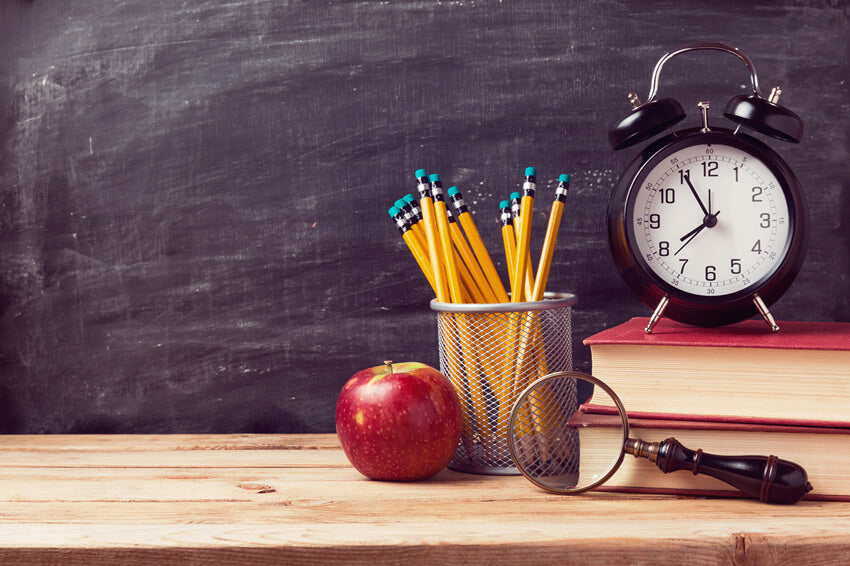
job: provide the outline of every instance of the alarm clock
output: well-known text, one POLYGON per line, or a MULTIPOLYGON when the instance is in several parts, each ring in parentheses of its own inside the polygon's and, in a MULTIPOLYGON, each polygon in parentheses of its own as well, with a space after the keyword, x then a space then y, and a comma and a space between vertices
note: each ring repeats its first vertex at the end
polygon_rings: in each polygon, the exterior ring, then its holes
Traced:
POLYGON ((742 131, 745 127, 775 139, 798 143, 804 128, 799 116, 778 104, 781 91, 775 87, 767 98, 762 95, 753 62, 740 50, 718 43, 690 44, 664 55, 656 64, 647 101, 642 104, 635 93, 628 93, 633 108, 609 129, 609 140, 615 151, 634 146, 667 131, 667 135, 651 143, 627 166, 610 196, 607 217, 608 244, 616 267, 630 289, 653 311, 645 330, 649 333, 662 316, 695 326, 719 326, 761 315, 772 332, 780 329, 768 308, 788 289, 804 261, 809 237, 809 222, 805 196, 793 171, 771 147, 742 131), (733 54, 748 66, 753 93, 736 95, 727 103, 723 115, 733 122, 733 128, 709 126, 709 102, 698 102, 702 125, 672 132, 672 127, 686 117, 682 106, 672 98, 656 99, 660 72, 665 62, 680 54, 697 50, 714 50, 733 54))

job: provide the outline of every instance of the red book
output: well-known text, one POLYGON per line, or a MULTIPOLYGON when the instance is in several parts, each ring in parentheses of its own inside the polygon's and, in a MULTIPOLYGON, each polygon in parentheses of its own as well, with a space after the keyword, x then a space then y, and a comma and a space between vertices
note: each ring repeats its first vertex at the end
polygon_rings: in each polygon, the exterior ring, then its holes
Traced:
MULTIPOLYGON (((672 436, 688 448, 719 455, 772 455, 800 464, 806 471, 813 489, 804 499, 817 499, 850 501, 850 477, 845 472, 850 464, 850 428, 791 426, 683 420, 629 418, 630 437, 656 443, 672 436)), ((713 496, 745 496, 732 487, 714 478, 682 471, 664 474, 652 462, 626 455, 618 471, 598 489, 612 491, 713 496)), ((619 416, 586 413, 587 405, 571 419, 570 424, 578 431, 582 469, 596 470, 602 475, 601 468, 610 466, 613 458, 593 447, 610 445, 610 433, 605 434, 605 429, 622 426, 619 416)))
POLYGON ((781 322, 779 333, 771 333, 761 320, 753 320, 719 328, 699 328, 662 319, 650 334, 644 333, 647 318, 636 318, 587 338, 584 342, 591 350, 593 374, 608 384, 618 394, 630 416, 660 418, 688 418, 692 420, 741 422, 830 427, 850 427, 850 323, 828 322, 781 322))

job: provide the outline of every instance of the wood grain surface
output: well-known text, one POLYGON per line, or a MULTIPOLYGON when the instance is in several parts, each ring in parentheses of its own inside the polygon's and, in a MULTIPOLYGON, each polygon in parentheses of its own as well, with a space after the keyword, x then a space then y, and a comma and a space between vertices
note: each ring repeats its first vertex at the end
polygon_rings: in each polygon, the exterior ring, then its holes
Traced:
MULTIPOLYGON (((503 275, 497 203, 519 187, 524 166, 537 166, 539 201, 531 241, 537 256, 557 176, 566 171, 573 179, 549 281, 549 290, 577 292, 573 342, 576 368, 590 370, 590 356, 580 339, 647 311, 624 287, 609 257, 604 229, 605 207, 614 182, 636 151, 612 152, 606 138, 608 126, 627 109, 626 92, 647 96, 653 64, 667 51, 695 41, 720 41, 739 47, 753 59, 765 89, 781 84, 782 102, 801 116, 807 129, 801 145, 769 142, 793 167, 808 194, 814 227, 810 254, 794 286, 773 308, 777 319, 850 320, 850 229, 848 3, 841 0, 590 2, 544 0, 476 1, 311 2, 268 0, 79 0, 5 0, 0 3, 0 433, 113 433, 332 432, 335 397, 352 373, 388 359, 439 363, 430 289, 386 215, 387 204, 415 189, 411 172, 420 167, 441 173, 446 187, 458 184, 503 275)), ((679 99, 689 114, 683 126, 698 124, 697 100, 711 101, 710 122, 724 124, 721 111, 729 97, 747 91, 748 75, 740 61, 721 53, 694 53, 668 63, 662 76, 661 95, 679 99)))
POLYGON ((703 499, 594 493, 574 497, 545 494, 522 478, 474 475, 446 470, 427 481, 413 483, 373 482, 349 466, 333 435, 296 435, 62 436, 0 437, 0 562, 37 564, 148 563, 218 564, 230 563, 347 564, 473 563, 536 564, 702 564, 769 565, 783 563, 844 564, 850 549, 850 503, 803 502, 790 507, 764 505, 754 500, 703 499))

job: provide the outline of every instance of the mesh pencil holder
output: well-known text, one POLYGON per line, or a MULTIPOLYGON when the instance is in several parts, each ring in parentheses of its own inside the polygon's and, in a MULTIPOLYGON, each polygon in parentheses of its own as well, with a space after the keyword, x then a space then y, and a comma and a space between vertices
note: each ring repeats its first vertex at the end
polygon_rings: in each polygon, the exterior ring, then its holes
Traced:
POLYGON ((449 467, 460 471, 484 474, 518 474, 508 448, 508 421, 515 400, 528 384, 548 373, 572 370, 571 314, 578 297, 569 293, 546 293, 544 300, 531 302, 487 304, 459 304, 430 301, 431 310, 437 312, 440 371, 448 377, 456 389, 463 408, 463 426, 461 441, 449 467))

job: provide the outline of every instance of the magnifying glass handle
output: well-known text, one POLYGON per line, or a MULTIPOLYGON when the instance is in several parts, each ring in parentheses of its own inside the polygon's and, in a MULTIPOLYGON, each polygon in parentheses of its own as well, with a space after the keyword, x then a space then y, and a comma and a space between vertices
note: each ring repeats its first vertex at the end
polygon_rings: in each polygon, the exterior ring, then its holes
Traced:
POLYGON ((706 453, 701 450, 691 450, 685 447, 674 438, 669 438, 659 443, 648 443, 638 439, 628 439, 624 447, 626 452, 640 458, 646 458, 653 462, 665 473, 680 470, 690 470, 694 475, 702 474, 714 477, 765 503, 776 503, 789 504, 798 502, 812 487, 808 480, 806 471, 798 464, 772 456, 723 456, 706 453))

